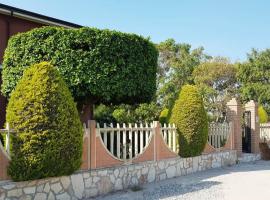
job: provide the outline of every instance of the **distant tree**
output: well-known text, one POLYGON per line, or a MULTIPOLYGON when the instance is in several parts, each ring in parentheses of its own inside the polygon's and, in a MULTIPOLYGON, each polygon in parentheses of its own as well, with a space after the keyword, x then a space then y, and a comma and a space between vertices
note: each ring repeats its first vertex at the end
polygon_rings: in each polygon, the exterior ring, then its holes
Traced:
POLYGON ((172 108, 173 104, 179 93, 179 91, 183 85, 189 83, 193 83, 192 73, 195 67, 199 65, 203 61, 209 59, 210 57, 203 53, 203 46, 192 50, 191 45, 183 43, 176 43, 174 39, 169 39, 157 45, 159 52, 159 60, 158 65, 159 63, 158 72, 158 93, 157 91, 158 100, 164 108, 172 108))
POLYGON ((267 113, 270 113, 270 56, 270 48, 260 52, 254 49, 250 52, 252 53, 248 54, 248 58, 246 62, 239 64, 238 77, 240 84, 241 97, 244 102, 246 102, 250 100, 254 100, 258 102, 266 109, 267 113))
POLYGON ((237 91, 237 79, 236 77, 237 69, 227 58, 218 57, 206 62, 201 64, 194 70, 193 75, 195 84, 198 86, 199 90, 203 97, 205 107, 208 113, 212 119, 217 120, 223 120, 224 115, 226 112, 226 104, 232 97, 236 95, 237 91))

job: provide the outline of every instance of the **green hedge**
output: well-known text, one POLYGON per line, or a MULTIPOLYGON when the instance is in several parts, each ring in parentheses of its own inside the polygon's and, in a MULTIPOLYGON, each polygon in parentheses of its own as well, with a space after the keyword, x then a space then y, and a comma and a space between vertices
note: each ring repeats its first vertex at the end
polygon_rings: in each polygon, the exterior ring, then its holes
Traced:
POLYGON ((76 102, 84 101, 118 103, 140 103, 149 102, 155 93, 156 89, 156 81, 157 61, 158 53, 154 45, 149 40, 137 35, 118 32, 116 31, 94 29, 92 28, 70 29, 51 27, 43 27, 24 33, 17 34, 10 39, 4 55, 2 80, 3 79, 2 91, 5 96, 8 97, 17 84, 25 69, 33 64, 43 61, 48 61, 53 65, 57 67, 72 93, 76 102))
POLYGON ((183 157, 189 157, 196 156, 200 155, 204 148, 207 141, 208 131, 208 126, 207 115, 203 104, 203 100, 196 86, 188 85, 183 86, 178 99, 177 99, 173 108, 170 120, 171 123, 175 123, 179 134, 179 141, 180 149, 179 154, 183 157))
POLYGON ((15 136, 12 137, 12 147, 11 155, 12 159, 8 169, 9 175, 15 180, 27 180, 55 176, 67 175, 72 173, 79 168, 81 164, 82 148, 82 126, 77 109, 70 92, 64 81, 57 70, 50 64, 45 62, 31 66, 25 71, 23 76, 17 85, 16 89, 12 92, 7 110, 7 121, 16 132, 15 136))

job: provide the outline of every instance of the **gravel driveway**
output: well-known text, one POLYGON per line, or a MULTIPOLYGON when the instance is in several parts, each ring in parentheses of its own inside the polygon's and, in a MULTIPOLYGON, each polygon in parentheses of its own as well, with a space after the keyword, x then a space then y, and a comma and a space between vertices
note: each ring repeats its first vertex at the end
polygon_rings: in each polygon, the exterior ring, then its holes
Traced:
POLYGON ((150 200, 159 199, 170 200, 174 199, 193 200, 214 200, 219 199, 226 200, 243 199, 247 200, 266 199, 270 199, 270 161, 258 161, 254 163, 240 164, 235 166, 219 169, 215 169, 180 177, 151 184, 145 185, 138 191, 129 190, 95 198, 101 200, 139 200, 145 199, 150 200))

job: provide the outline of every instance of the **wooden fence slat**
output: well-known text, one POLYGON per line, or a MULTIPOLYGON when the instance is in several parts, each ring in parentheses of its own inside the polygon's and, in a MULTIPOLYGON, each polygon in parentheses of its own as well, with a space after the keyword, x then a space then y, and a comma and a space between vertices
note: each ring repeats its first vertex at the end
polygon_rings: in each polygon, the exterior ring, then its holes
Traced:
POLYGON ((121 154, 120 150, 121 146, 120 137, 120 130, 119 132, 120 126, 118 122, 117 125, 117 130, 118 128, 117 133, 117 157, 120 158, 121 158, 121 154))
MULTIPOLYGON (((114 130, 110 131, 110 151, 114 156, 114 131, 112 131, 114 130)), ((111 122, 110 126, 113 128, 113 124, 111 122)))
POLYGON ((169 123, 168 128, 169 128, 168 133, 169 140, 168 144, 170 145, 168 145, 171 149, 172 147, 172 137, 171 130, 171 126, 169 123))
POLYGON ((128 152, 129 154, 129 158, 132 158, 132 145, 133 147, 132 143, 133 145, 132 136, 132 125, 133 124, 129 123, 129 148, 128 152))
POLYGON ((138 132, 137 127, 138 129, 136 122, 134 126, 135 128, 134 135, 135 141, 135 145, 134 143, 135 147, 134 145, 135 151, 135 156, 139 155, 138 154, 138 132))
MULTIPOLYGON (((104 142, 104 143, 106 147, 108 146, 107 143, 107 133, 109 132, 105 131, 103 132, 104 142)), ((106 130, 107 127, 105 123, 104 122, 104 127, 106 130)))
POLYGON ((144 152, 143 151, 143 149, 144 143, 143 145, 144 138, 143 131, 139 129, 140 141, 140 153, 144 152))
POLYGON ((126 126, 124 122, 123 127, 124 128, 123 135, 123 159, 126 160, 127 159, 127 155, 126 152, 127 154, 127 150, 126 135, 126 126))

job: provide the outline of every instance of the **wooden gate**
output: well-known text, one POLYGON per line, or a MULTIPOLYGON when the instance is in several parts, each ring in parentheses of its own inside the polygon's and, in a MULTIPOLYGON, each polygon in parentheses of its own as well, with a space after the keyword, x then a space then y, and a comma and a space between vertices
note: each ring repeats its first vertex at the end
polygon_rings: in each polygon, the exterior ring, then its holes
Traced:
POLYGON ((243 119, 244 121, 242 133, 242 151, 245 153, 251 153, 251 112, 249 111, 245 111, 243 114, 243 119))

